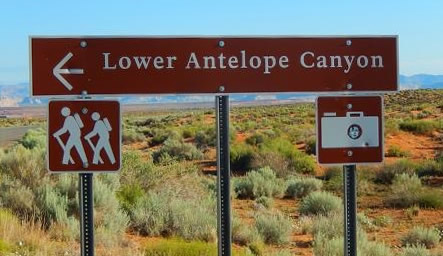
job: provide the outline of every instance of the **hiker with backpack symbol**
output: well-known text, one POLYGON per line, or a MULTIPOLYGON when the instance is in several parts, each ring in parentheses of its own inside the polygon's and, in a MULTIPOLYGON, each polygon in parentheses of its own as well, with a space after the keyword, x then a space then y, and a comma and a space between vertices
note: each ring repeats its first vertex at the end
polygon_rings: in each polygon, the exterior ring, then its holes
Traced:
POLYGON ((80 117, 76 112, 74 115, 71 115, 71 110, 67 107, 62 107, 61 113, 65 118, 62 129, 61 128, 53 134, 59 144, 63 150, 63 157, 62 164, 66 165, 70 163, 75 165, 75 163, 71 155, 72 148, 75 148, 81 159, 83 164, 87 166, 88 162, 83 146, 81 139, 81 129, 84 125, 80 117), (66 133, 70 134, 65 145, 60 137, 60 136, 66 133))
POLYGON ((113 130, 107 118, 100 119, 100 115, 98 112, 94 112, 91 117, 95 122, 93 130, 84 137, 88 142, 92 149, 94 153, 92 164, 97 164, 100 162, 102 164, 104 163, 100 155, 101 151, 104 149, 112 165, 116 162, 109 140, 110 138, 109 132, 113 130), (98 140, 95 147, 91 140, 94 136, 98 136, 98 140))

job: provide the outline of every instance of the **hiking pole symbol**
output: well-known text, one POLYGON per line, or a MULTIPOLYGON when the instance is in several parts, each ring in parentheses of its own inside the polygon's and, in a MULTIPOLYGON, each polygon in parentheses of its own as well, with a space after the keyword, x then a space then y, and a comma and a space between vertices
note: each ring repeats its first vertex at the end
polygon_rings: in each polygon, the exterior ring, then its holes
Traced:
MULTIPOLYGON (((96 151, 96 147, 95 147, 90 139, 91 138, 86 138, 85 136, 85 139, 88 143, 92 149, 94 153, 96 151)), ((98 155, 98 159, 101 165, 102 164, 104 163, 104 162, 101 157, 99 153, 98 155)))
MULTIPOLYGON (((53 135, 53 137, 55 137, 57 141, 64 152, 66 150, 65 147, 65 146, 63 142, 60 138, 61 137, 57 136, 53 135)), ((74 160, 73 160, 72 156, 70 156, 69 161, 71 164, 75 164, 74 160)))

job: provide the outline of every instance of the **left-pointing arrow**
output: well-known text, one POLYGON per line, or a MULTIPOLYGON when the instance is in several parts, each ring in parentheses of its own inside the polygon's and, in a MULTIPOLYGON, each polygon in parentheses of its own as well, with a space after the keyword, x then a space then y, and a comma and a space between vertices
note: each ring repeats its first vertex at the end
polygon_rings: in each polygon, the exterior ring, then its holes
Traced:
POLYGON ((72 85, 60 74, 84 74, 84 70, 76 68, 77 69, 62 69, 62 68, 65 64, 65 63, 69 61, 73 55, 70 51, 53 69, 53 74, 68 90, 72 90, 72 85))

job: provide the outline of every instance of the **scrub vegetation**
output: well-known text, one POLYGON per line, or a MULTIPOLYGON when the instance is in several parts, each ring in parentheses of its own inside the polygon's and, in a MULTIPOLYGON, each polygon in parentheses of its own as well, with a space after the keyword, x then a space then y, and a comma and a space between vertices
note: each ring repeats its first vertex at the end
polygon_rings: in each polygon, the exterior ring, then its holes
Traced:
MULTIPOLYGON (((94 191, 96 255, 192 256, 197 255, 217 255, 215 118, 213 109, 196 108, 181 110, 124 113, 122 169, 118 174, 94 174, 94 191)), ((233 215, 232 230, 234 255, 261 256, 313 255, 324 256, 343 256, 343 224, 342 169, 338 167, 320 167, 315 162, 315 107, 311 102, 281 105, 253 106, 236 106, 231 109, 230 148, 232 179, 231 185, 233 215)), ((377 256, 441 255, 443 227, 441 223, 443 211, 443 139, 442 90, 425 90, 421 91, 405 91, 385 96, 386 127, 385 131, 386 155, 384 164, 369 166, 358 166, 358 248, 360 255, 377 256)), ((12 145, 0 149, 0 255, 78 255, 79 229, 78 176, 74 174, 49 174, 46 169, 46 129, 32 129, 12 145)), ((1 120, 0 126, 43 124, 42 120, 8 120, 1 120)))

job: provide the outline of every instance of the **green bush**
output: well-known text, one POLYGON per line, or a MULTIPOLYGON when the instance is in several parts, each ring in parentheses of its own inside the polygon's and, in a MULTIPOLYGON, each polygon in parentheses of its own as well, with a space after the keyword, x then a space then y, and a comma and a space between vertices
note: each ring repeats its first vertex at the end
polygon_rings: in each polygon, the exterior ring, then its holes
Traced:
MULTIPOLYGON (((328 215, 319 215, 314 217, 313 224, 311 232, 314 237, 314 241, 313 250, 315 255, 342 256, 343 254, 343 214, 333 213, 328 215)), ((358 228, 357 233, 357 250, 359 255, 382 256, 388 256, 393 255, 391 251, 386 245, 370 241, 368 241, 366 234, 362 229, 358 228)), ((359 221, 363 219, 360 216, 358 224, 363 224, 359 221)))
POLYGON ((144 255, 147 256, 199 256, 203 255, 212 256, 217 256, 217 249, 216 244, 211 243, 207 243, 199 241, 186 242, 186 241, 175 239, 170 239, 155 243, 152 245, 148 245, 144 255))
POLYGON ((390 206, 399 207, 409 207, 418 204, 419 200, 419 196, 422 192, 423 188, 422 187, 421 181, 415 174, 410 176, 409 174, 404 173, 396 175, 393 182, 391 186, 391 192, 388 197, 387 201, 390 206))
POLYGON ((46 130, 42 129, 43 128, 39 128, 37 129, 32 129, 26 132, 24 136, 19 140, 19 143, 28 149, 32 149, 36 147, 43 148, 45 148, 47 139, 46 130))
POLYGON ((216 145, 216 131, 214 127, 210 127, 210 128, 199 130, 195 133, 195 142, 198 148, 213 147, 216 145))
POLYGON ((411 175, 415 173, 415 168, 416 168, 415 164, 411 161, 406 159, 402 159, 400 160, 399 160, 394 163, 385 165, 376 173, 375 182, 385 184, 391 184, 394 179, 396 175, 403 174, 403 173, 411 175))
POLYGON ((325 215, 329 214, 333 212, 339 212, 342 208, 342 200, 339 198, 328 192, 320 191, 315 191, 304 197, 300 204, 299 209, 300 214, 305 215, 325 215))
POLYGON ((290 141, 281 138, 277 139, 266 141, 263 145, 261 149, 263 153, 273 152, 277 152, 285 157, 289 163, 289 167, 293 170, 298 173, 314 173, 315 169, 315 160, 310 156, 298 150, 290 141))
POLYGON ((252 169, 256 169, 268 166, 275 172, 277 177, 281 178, 285 178, 295 173, 289 165, 289 162, 286 157, 277 152, 260 152, 253 154, 252 165, 252 169))
POLYGON ((406 157, 410 156, 410 153, 407 151, 400 148, 399 146, 395 145, 391 145, 388 149, 386 154, 384 155, 387 157, 406 157))
POLYGON ((214 210, 215 203, 212 198, 207 198, 185 199, 176 197, 176 195, 165 193, 151 193, 137 202, 130 215, 132 220, 131 225, 133 230, 137 231, 143 235, 156 236, 160 235, 165 236, 177 236, 187 240, 191 240, 214 241, 216 229, 215 208, 214 210))
POLYGON ((440 235, 437 229, 433 228, 418 227, 414 227, 413 229, 409 231, 406 235, 401 238, 401 241, 403 246, 412 245, 422 245, 429 249, 429 248, 433 248, 437 246, 440 240, 440 235))
POLYGON ((296 198, 300 198, 305 196, 314 191, 317 191, 321 189, 323 184, 321 180, 318 180, 314 178, 308 178, 293 178, 287 181, 287 188, 286 193, 285 193, 287 197, 296 198))
POLYGON ((419 177, 428 176, 436 176, 443 177, 443 161, 442 161, 427 160, 418 164, 417 164, 416 168, 417 174, 419 177))
POLYGON ((290 218, 286 216, 279 212, 258 212, 255 217, 255 222, 256 220, 255 226, 257 230, 263 239, 266 244, 275 244, 279 245, 288 243, 289 239, 292 229, 292 222, 290 218))
POLYGON ((161 129, 154 129, 153 132, 153 136, 149 142, 149 145, 152 146, 156 146, 164 143, 168 140, 175 141, 180 141, 182 137, 181 136, 177 131, 161 129))
POLYGON ((425 190, 421 192, 418 196, 418 204, 423 208, 427 208, 442 209, 443 207, 443 194, 441 191, 437 190, 433 190, 429 189, 430 190, 425 190))
POLYGON ((256 228, 245 223, 238 218, 234 217, 233 219, 232 226, 232 241, 237 244, 243 246, 248 246, 254 243, 262 241, 261 240, 260 236, 256 228))
POLYGON ((247 171, 251 169, 254 156, 254 150, 251 146, 244 144, 233 144, 230 148, 230 165, 231 169, 233 172, 240 171, 247 171))
POLYGON ((272 207, 273 203, 274 203, 272 198, 264 196, 262 196, 260 197, 255 199, 255 203, 259 205, 261 205, 268 209, 272 207))
POLYGON ((143 141, 145 140, 145 136, 142 133, 138 132, 134 129, 124 129, 122 135, 122 140, 123 144, 127 144, 132 143, 143 141))
POLYGON ((259 145, 264 143, 265 139, 265 136, 263 134, 259 133, 254 133, 254 134, 248 137, 245 142, 250 145, 255 146, 259 146, 259 145))
POLYGON ((168 139, 161 148, 153 153, 154 162, 160 162, 162 158, 166 157, 170 157, 177 160, 195 160, 202 159, 203 155, 201 151, 197 149, 194 145, 187 143, 181 141, 168 139))
POLYGON ((412 132, 418 134, 423 134, 428 135, 437 130, 438 129, 442 129, 442 124, 437 121, 421 120, 411 120, 409 121, 405 121, 399 124, 399 128, 404 131, 412 132))
POLYGON ((407 245, 402 251, 400 254, 400 256, 431 256, 430 252, 422 245, 413 245, 411 246, 407 245))
POLYGON ((234 190, 236 194, 239 198, 249 198, 253 199, 261 197, 277 197, 282 196, 285 190, 284 183, 282 179, 277 178, 273 170, 268 167, 258 169, 257 171, 252 171, 247 173, 246 177, 238 178, 234 179, 234 190))
POLYGON ((316 137, 309 137, 306 141, 306 145, 305 150, 307 154, 316 155, 316 137))

